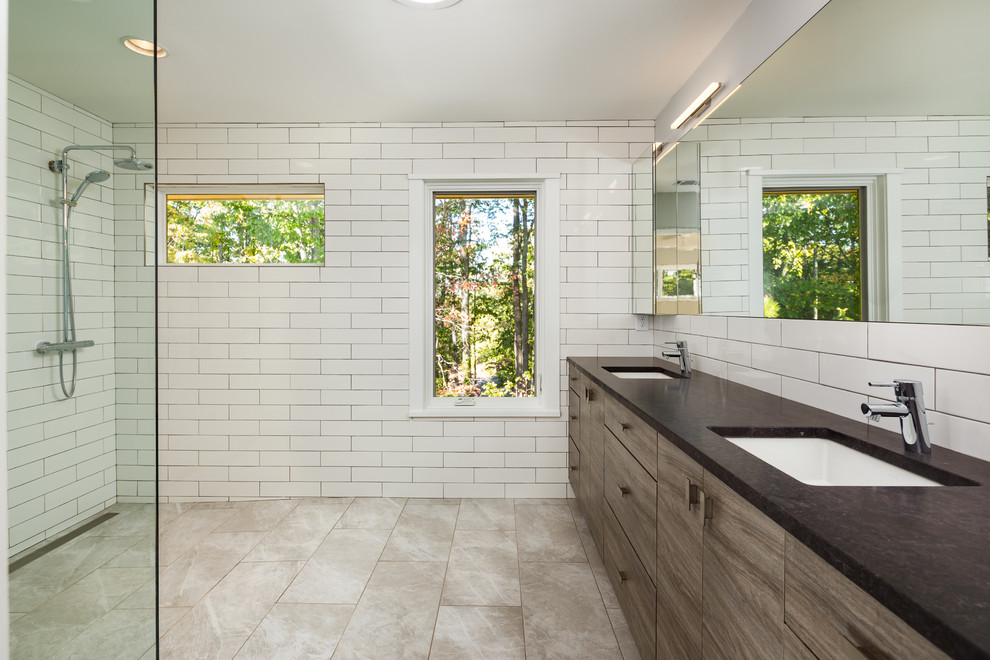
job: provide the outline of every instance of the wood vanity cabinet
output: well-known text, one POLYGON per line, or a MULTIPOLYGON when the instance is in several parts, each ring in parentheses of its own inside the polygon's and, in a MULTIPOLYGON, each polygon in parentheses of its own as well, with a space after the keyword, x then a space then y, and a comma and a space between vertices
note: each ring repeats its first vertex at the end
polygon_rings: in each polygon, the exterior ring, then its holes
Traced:
POLYGON ((657 562, 657 658, 761 658, 782 656, 784 532, 781 528, 662 437, 658 435, 657 562))
POLYGON ((805 649, 807 656, 796 654, 784 658, 896 658, 900 660, 942 659, 949 658, 917 632, 796 539, 787 534, 786 549, 785 621, 787 630, 795 636, 805 649))
POLYGON ((656 642, 658 659, 700 660, 702 656, 702 589, 703 513, 699 490, 703 484, 704 472, 700 466, 660 435, 658 441, 658 472, 656 556, 657 570, 657 627, 656 642))
POLYGON ((706 471, 702 497, 707 519, 704 530, 702 607, 703 633, 703 657, 732 659, 780 657, 783 651, 784 589, 784 530, 720 481, 706 471))
POLYGON ((604 469, 604 410, 603 406, 605 395, 602 389, 587 378, 582 376, 579 381, 581 388, 578 393, 581 397, 579 419, 579 437, 576 443, 580 453, 581 473, 579 481, 580 492, 579 503, 583 511, 592 537, 600 554, 604 555, 604 508, 605 504, 603 491, 604 469))
POLYGON ((802 660, 843 658, 948 658, 927 640, 664 437, 581 373, 570 381, 569 457, 571 482, 643 660, 764 659, 802 660))
MULTIPOLYGON (((574 389, 568 389, 568 465, 569 481, 575 498, 580 498, 580 450, 578 446, 580 427, 579 421, 580 413, 580 398, 574 389)), ((570 376, 570 383, 576 386, 577 376, 570 376)))

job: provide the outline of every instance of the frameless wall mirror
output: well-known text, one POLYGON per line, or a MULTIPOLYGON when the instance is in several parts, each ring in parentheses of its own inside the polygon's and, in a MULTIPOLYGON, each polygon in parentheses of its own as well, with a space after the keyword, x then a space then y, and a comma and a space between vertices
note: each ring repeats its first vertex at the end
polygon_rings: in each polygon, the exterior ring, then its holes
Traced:
POLYGON ((9 0, 7 265, 8 421, 10 658, 139 658, 156 656, 156 480, 154 262, 145 257, 145 187, 154 184, 154 60, 125 48, 123 37, 154 38, 153 0, 9 0))
POLYGON ((701 313, 700 230, 700 157, 697 143, 684 143, 654 150, 653 162, 653 274, 654 314, 697 314, 701 313))
POLYGON ((675 152, 692 142, 700 152, 701 293, 706 314, 990 325, 990 272, 987 185, 990 166, 990 86, 982 85, 990 44, 984 33, 990 21, 990 3, 980 0, 937 3, 930 0, 833 0, 743 83, 739 90, 681 142, 675 152))

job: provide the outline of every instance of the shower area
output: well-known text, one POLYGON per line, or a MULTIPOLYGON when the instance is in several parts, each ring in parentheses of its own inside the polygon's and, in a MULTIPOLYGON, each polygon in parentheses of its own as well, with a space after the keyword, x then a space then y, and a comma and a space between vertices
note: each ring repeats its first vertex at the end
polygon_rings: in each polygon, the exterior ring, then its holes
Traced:
POLYGON ((7 172, 7 452, 10 658, 156 658, 155 207, 154 57, 139 53, 155 39, 153 0, 9 0, 7 172))

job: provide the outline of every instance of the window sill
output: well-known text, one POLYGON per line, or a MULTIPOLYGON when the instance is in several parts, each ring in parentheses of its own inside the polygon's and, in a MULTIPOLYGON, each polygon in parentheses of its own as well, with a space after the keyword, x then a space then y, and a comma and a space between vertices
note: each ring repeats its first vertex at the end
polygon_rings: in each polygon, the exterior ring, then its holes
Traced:
POLYGON ((409 418, 499 418, 506 417, 522 418, 545 417, 560 418, 560 407, 549 407, 533 401, 531 406, 521 402, 517 402, 512 405, 484 405, 458 406, 451 404, 429 404, 425 407, 409 408, 409 418))

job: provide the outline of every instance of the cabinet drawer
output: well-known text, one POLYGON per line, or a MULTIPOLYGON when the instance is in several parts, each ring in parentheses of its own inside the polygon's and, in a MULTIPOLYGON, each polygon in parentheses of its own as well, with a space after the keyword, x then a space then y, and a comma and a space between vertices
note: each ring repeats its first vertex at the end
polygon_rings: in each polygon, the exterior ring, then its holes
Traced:
POLYGON ((568 430, 568 435, 573 441, 578 442, 580 437, 580 406, 581 398, 574 390, 568 389, 568 422, 567 426, 568 430))
POLYGON ((608 398, 605 403, 605 424, 627 449, 632 455, 650 474, 655 480, 657 475, 657 432, 613 398, 608 398))
POLYGON ((568 377, 568 384, 569 390, 573 391, 576 393, 581 393, 581 378, 576 368, 570 365, 569 364, 568 377))
POLYGON ((575 496, 580 498, 580 451, 574 443, 572 438, 568 438, 568 463, 569 481, 575 496))
POLYGON ((818 658, 845 657, 916 659, 940 659, 948 657, 867 593, 858 587, 800 542, 788 535, 786 541, 785 620, 787 625, 818 658))
POLYGON ((647 572, 654 584, 656 579, 656 519, 657 505, 656 482, 640 465, 620 442, 611 433, 605 431, 605 475, 604 486, 605 498, 641 561, 648 566, 647 572))
POLYGON ((604 563, 606 571, 642 659, 656 658, 655 633, 656 591, 642 564, 629 544, 628 540, 610 508, 605 505, 605 542, 604 563))

